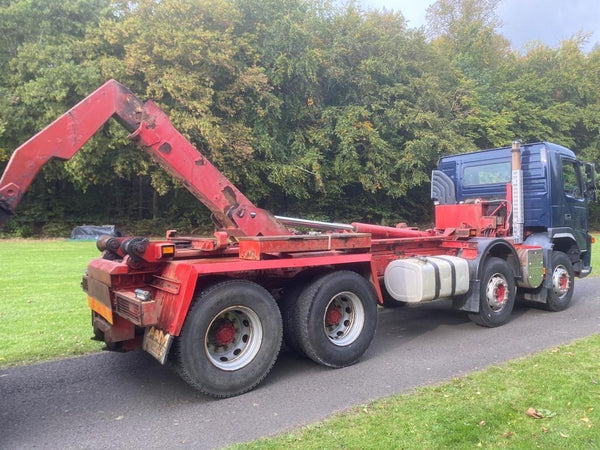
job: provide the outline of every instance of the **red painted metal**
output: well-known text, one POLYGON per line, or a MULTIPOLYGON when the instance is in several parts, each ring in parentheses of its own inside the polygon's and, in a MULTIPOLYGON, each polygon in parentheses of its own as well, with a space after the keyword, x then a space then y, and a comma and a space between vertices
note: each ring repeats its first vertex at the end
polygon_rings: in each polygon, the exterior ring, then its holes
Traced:
POLYGON ((88 267, 88 276, 102 279, 114 292, 131 291, 133 287, 151 291, 153 300, 152 311, 158 311, 157 326, 173 335, 178 335, 180 331, 197 288, 211 275, 231 278, 258 279, 264 281, 268 279, 279 280, 289 280, 304 270, 316 267, 328 268, 362 267, 365 274, 371 271, 371 253, 367 252, 353 254, 340 252, 323 252, 321 253, 307 253, 269 260, 244 260, 234 256, 214 258, 173 260, 156 265, 153 271, 136 271, 127 265, 127 261, 116 262, 99 259, 93 260, 88 267), (130 276, 123 276, 128 272, 130 276))
POLYGON ((351 224, 358 233, 367 233, 371 234, 373 238, 406 238, 425 237, 434 235, 435 231, 423 231, 415 229, 402 227, 389 227, 355 222, 351 224))
POLYGON ((239 257, 243 259, 254 260, 259 260, 274 254, 340 250, 359 250, 366 251, 370 250, 371 244, 371 235, 363 233, 338 233, 334 234, 314 235, 301 235, 274 237, 265 237, 239 238, 239 257))
POLYGON ((561 289, 561 290, 566 291, 568 290, 569 279, 567 275, 566 274, 562 274, 564 275, 561 275, 559 282, 561 289))
POLYGON ((146 151, 177 179, 210 210, 222 229, 232 236, 282 235, 289 234, 287 228, 278 222, 270 213, 255 206, 222 174, 175 129, 166 115, 151 101, 143 103, 129 90, 114 80, 110 80, 101 87, 15 150, 0 181, 0 208, 3 212, 0 218, 5 220, 16 207, 35 176, 46 162, 52 159, 69 160, 90 139, 103 124, 113 117, 131 133, 130 138, 146 151))
POLYGON ((435 218, 436 216, 436 229, 443 230, 449 228, 462 228, 475 230, 478 235, 488 230, 495 230, 498 225, 498 220, 496 215, 486 215, 485 210, 487 203, 482 201, 477 203, 465 204, 436 205, 435 218))
POLYGON ((233 324, 229 320, 225 320, 219 324, 214 334, 215 340, 218 346, 224 346, 228 345, 234 341, 235 335, 235 329, 233 324))
POLYGON ((501 303, 503 303, 505 298, 506 292, 506 288, 503 284, 499 284, 501 285, 497 286, 494 292, 495 298, 501 303))
POLYGON ((342 317, 342 314, 339 309, 331 305, 326 312, 325 321, 326 326, 333 326, 339 324, 340 321, 342 317))
POLYGON ((13 211, 36 175, 45 163, 52 159, 68 160, 89 140, 102 125, 118 112, 120 121, 130 132, 137 128, 136 122, 142 111, 142 104, 131 92, 113 80, 106 83, 52 123, 15 150, 0 181, 0 203, 7 211, 13 211))
POLYGON ((168 172, 177 179, 212 212, 220 227, 231 236, 286 235, 290 232, 268 212, 257 207, 245 196, 174 128, 166 114, 157 107, 151 100, 144 105, 144 120, 130 138, 145 150, 168 172))

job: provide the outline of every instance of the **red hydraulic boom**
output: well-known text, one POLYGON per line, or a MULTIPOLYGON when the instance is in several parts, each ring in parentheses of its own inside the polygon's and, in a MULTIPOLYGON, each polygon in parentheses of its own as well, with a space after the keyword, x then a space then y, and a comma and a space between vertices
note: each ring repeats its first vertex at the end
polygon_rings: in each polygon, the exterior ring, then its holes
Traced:
POLYGON ((257 207, 244 195, 174 128, 165 113, 152 101, 142 102, 128 89, 114 80, 110 80, 48 126, 15 150, 0 181, 0 226, 12 214, 39 170, 51 159, 68 160, 95 134, 98 129, 112 117, 131 133, 130 138, 181 183, 211 211, 219 229, 233 237, 289 234, 289 230, 268 212, 257 207))

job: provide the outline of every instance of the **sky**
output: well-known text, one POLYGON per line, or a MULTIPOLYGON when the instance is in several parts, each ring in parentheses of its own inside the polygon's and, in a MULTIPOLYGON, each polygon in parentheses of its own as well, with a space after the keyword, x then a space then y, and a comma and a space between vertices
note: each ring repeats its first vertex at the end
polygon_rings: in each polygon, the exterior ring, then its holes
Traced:
MULTIPOLYGON (((539 41, 548 46, 554 48, 558 47, 561 41, 569 38, 581 32, 586 33, 592 33, 583 49, 587 51, 600 41, 600 0, 501 0, 497 12, 502 25, 501 32, 510 42, 513 49, 523 51, 528 41, 539 41)), ((407 21, 409 28, 417 28, 425 25, 426 10, 435 0, 359 0, 365 8, 384 8, 391 10, 400 11, 407 21)))

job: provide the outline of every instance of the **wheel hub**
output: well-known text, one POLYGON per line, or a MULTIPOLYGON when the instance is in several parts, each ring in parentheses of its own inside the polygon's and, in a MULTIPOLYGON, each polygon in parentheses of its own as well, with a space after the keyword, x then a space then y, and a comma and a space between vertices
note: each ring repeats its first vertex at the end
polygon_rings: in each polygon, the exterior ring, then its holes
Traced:
POLYGON ((235 328, 233 324, 229 321, 224 321, 218 325, 214 335, 216 346, 226 346, 230 344, 234 341, 235 335, 235 328))
POLYGON ((559 265, 553 270, 552 283, 554 292, 558 297, 562 297, 569 291, 571 282, 568 272, 564 266, 559 265))
POLYGON ((508 299, 509 292, 508 283, 506 279, 500 274, 496 274, 490 278, 487 288, 486 293, 486 297, 489 305, 492 310, 497 311, 501 310, 505 305, 508 299))
POLYGON ((326 314, 325 323, 326 321, 326 326, 330 327, 331 326, 335 326, 339 324, 341 320, 342 316, 342 314, 339 309, 332 307, 330 307, 327 312, 326 314))
POLYGON ((208 328, 205 336, 204 347, 206 354, 213 365, 221 370, 234 371, 247 366, 255 357, 260 349, 263 337, 263 331, 261 322, 257 314, 249 308, 241 305, 227 308, 215 316, 208 328))
POLYGON ((349 345, 358 339, 362 331, 365 319, 365 315, 364 308, 358 296, 351 292, 341 292, 332 298, 327 306, 323 319, 324 332, 328 337, 331 343, 337 346, 345 346, 349 345))

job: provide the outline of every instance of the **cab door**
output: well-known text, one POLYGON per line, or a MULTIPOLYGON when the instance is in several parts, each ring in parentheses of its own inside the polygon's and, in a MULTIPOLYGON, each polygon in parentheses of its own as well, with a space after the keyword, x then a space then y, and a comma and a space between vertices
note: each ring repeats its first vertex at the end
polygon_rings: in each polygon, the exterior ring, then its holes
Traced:
POLYGON ((561 157, 562 169, 563 197, 560 218, 562 225, 557 225, 571 228, 581 251, 587 250, 588 212, 581 169, 581 165, 577 160, 566 157, 561 157))

